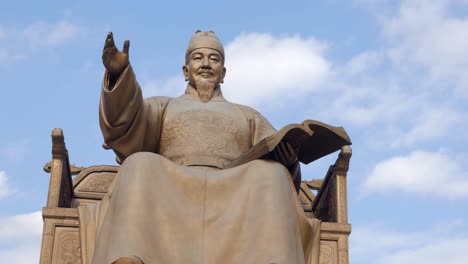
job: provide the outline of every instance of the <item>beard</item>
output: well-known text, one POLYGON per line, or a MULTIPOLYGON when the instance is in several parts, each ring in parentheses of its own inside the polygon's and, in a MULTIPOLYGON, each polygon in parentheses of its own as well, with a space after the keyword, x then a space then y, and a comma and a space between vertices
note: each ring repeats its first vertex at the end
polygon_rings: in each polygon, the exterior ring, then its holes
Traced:
POLYGON ((196 89, 198 93, 198 95, 200 99, 203 103, 210 101, 213 95, 213 92, 216 87, 217 86, 215 81, 207 79, 201 77, 196 79, 196 89))

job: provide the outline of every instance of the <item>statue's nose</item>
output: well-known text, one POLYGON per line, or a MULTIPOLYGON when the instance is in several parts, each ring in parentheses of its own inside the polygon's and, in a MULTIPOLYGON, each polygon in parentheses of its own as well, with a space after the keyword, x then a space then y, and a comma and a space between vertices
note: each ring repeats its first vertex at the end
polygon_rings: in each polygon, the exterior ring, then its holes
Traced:
POLYGON ((209 58, 208 57, 204 57, 202 61, 202 65, 204 66, 208 66, 209 64, 209 58))

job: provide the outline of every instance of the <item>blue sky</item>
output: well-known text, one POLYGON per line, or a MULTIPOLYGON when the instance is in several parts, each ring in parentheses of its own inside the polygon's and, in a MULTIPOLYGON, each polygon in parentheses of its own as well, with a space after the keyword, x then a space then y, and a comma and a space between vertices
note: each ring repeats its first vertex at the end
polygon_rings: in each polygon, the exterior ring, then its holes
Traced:
MULTIPOLYGON (((49 177, 41 168, 51 157, 51 130, 56 127, 63 128, 71 163, 81 166, 115 163, 113 153, 101 148, 102 140, 98 124, 98 104, 102 74, 101 51, 107 31, 113 31, 117 46, 122 47, 124 39, 130 39, 130 58, 145 96, 162 95, 177 96, 185 90, 181 69, 188 40, 195 29, 214 30, 225 45, 227 74, 222 90, 228 100, 253 106, 267 117, 276 127, 310 118, 345 127, 353 140, 353 154, 348 179, 349 211, 353 232, 350 238, 351 263, 464 263, 468 256, 468 156, 467 152, 468 46, 468 0, 432 0, 274 1, 239 1, 227 3, 219 1, 176 2, 66 1, 17 1, 2 5, 0 12, 0 65, 1 91, 0 118, 3 122, 0 140, 0 259, 17 263, 34 263, 38 261, 42 226, 40 210, 46 203, 49 177)), ((305 179, 321 178, 337 155, 332 155, 302 168, 305 179)))

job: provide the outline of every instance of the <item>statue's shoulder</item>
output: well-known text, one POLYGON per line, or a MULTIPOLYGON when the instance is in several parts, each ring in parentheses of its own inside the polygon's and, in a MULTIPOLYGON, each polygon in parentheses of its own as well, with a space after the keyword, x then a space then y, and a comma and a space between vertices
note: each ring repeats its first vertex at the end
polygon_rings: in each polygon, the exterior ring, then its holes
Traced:
POLYGON ((165 107, 169 103, 171 99, 173 99, 172 97, 162 96, 152 96, 154 97, 149 97, 144 99, 145 103, 150 104, 148 105, 154 106, 165 107))
POLYGON ((244 105, 230 102, 232 104, 242 112, 247 119, 256 119, 260 118, 261 119, 265 119, 265 117, 259 112, 253 108, 249 106, 244 105))

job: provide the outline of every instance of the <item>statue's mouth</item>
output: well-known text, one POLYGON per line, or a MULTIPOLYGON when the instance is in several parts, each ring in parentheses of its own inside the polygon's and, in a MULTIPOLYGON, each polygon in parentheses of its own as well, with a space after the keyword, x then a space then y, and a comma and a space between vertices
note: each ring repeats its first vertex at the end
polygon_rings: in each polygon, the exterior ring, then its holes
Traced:
POLYGON ((201 71, 197 74, 203 77, 209 77, 213 76, 213 73, 210 71, 201 71))

